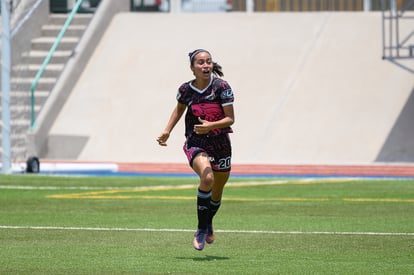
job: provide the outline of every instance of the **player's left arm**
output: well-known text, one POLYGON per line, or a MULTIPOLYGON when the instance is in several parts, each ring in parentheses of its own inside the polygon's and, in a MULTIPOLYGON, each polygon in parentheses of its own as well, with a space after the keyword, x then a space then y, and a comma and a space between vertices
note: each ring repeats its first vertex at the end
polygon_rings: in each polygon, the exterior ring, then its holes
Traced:
POLYGON ((212 130, 216 129, 225 128, 229 127, 234 124, 235 120, 234 110, 233 108, 233 104, 231 104, 223 106, 223 110, 224 116, 223 118, 217 121, 214 121, 210 122, 206 120, 199 118, 201 117, 198 118, 201 124, 198 124, 194 126, 194 131, 198 134, 205 134, 212 130))

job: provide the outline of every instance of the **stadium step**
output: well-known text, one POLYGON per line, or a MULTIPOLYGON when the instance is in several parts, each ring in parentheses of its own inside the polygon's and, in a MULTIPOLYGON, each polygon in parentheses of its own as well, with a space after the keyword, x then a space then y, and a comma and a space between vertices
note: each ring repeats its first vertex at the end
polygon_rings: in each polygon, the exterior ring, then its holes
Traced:
MULTIPOLYGON (((19 127, 28 128, 30 125, 30 121, 29 121, 26 119, 15 119, 13 120, 12 120, 10 124, 11 128, 15 128, 19 127)), ((3 121, 1 121, 0 123, 1 127, 3 125, 3 121)))
MULTIPOLYGON (((31 106, 31 92, 27 90, 25 91, 12 91, 10 95, 10 99, 11 109, 22 107, 23 107, 30 104, 31 106)), ((35 94, 35 104, 38 105, 43 105, 50 94, 50 92, 45 90, 36 90, 34 96, 35 94)), ((1 105, 1 95, 0 97, 0 105, 1 105)), ((1 106, 0 106, 0 110, 1 110, 1 106)))
MULTIPOLYGON (((68 14, 51 13, 50 15, 48 24, 51 25, 58 25, 63 26, 68 18, 68 14)), ((72 27, 74 25, 88 25, 91 20, 93 16, 93 14, 83 14, 77 13, 79 14, 76 14, 71 23, 72 27)))
MULTIPOLYGON (((33 50, 28 53, 23 54, 23 61, 25 64, 42 65, 44 61, 47 56, 49 51, 43 51, 33 50)), ((67 61, 72 55, 72 50, 61 51, 59 50, 54 52, 52 56, 48 66, 51 64, 65 64, 67 61)))
MULTIPOLYGON (((64 36, 69 37, 81 37, 84 32, 85 31, 87 26, 85 25, 72 25, 74 26, 69 26, 67 30, 65 31, 64 36)), ((42 27, 42 35, 46 37, 57 37, 61 31, 62 27, 61 25, 47 25, 42 27)))
MULTIPOLYGON (((13 73, 11 74, 15 77, 19 77, 21 78, 23 77, 34 78, 37 74, 41 67, 41 65, 39 64, 29 64, 24 66, 24 67, 20 66, 16 68, 13 68, 13 73)), ((45 68, 45 69, 41 76, 43 77, 50 78, 52 77, 57 78, 60 74, 64 67, 64 63, 51 63, 53 64, 48 64, 45 68)))
MULTIPOLYGON (((21 125, 25 123, 28 124, 30 123, 31 115, 31 105, 29 104, 24 104, 26 105, 11 106, 10 111, 10 117, 11 119, 10 124, 13 125, 21 125)), ((39 112, 42 106, 40 104, 36 104, 34 110, 36 115, 39 112)), ((2 114, 0 114, 0 120, 2 120, 2 114)), ((0 112, 2 111, 2 107, 0 107, 0 112)), ((2 125, 1 121, 0 125, 2 125)))
MULTIPOLYGON (((56 39, 56 37, 40 37, 32 40, 32 50, 45 51, 49 51, 53 45, 56 39)), ((78 43, 80 39, 77 37, 63 37, 57 47, 57 50, 69 51, 73 50, 78 43)))
MULTIPOLYGON (((13 90, 16 90, 31 91, 31 87, 34 80, 34 79, 30 77, 31 78, 25 77, 27 78, 12 78, 11 84, 13 88, 13 90)), ((41 90, 52 90, 57 80, 57 78, 53 77, 48 78, 44 77, 39 78, 39 79, 35 88, 41 90)))

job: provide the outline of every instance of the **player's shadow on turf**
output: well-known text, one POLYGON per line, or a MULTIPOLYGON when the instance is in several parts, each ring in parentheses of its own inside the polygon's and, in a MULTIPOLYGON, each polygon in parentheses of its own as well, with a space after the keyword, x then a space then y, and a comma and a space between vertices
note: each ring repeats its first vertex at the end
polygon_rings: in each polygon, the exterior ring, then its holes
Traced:
POLYGON ((227 260, 231 259, 228 257, 214 256, 210 255, 206 255, 203 257, 176 257, 176 259, 190 259, 194 261, 215 261, 227 260))

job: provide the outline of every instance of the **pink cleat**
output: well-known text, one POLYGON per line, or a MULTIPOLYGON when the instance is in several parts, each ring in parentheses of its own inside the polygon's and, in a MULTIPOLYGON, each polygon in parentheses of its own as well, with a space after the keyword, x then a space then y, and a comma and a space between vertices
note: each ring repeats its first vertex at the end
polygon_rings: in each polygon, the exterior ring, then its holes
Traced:
POLYGON ((198 229, 195 234, 194 237, 193 241, 193 245, 196 250, 203 250, 206 241, 207 235, 207 231, 205 230, 198 229))

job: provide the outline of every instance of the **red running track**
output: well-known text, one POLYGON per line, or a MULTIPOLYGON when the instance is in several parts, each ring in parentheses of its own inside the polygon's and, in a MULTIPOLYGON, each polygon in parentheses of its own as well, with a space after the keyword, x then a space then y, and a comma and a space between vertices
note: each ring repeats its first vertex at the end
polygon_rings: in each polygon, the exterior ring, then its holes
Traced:
MULTIPOLYGON (((302 165, 280 164, 232 164, 232 175, 259 176, 318 176, 327 177, 331 176, 370 177, 414 177, 414 163, 396 164, 386 163, 377 163, 373 164, 345 165, 302 165)), ((102 166, 109 165, 119 172, 124 173, 151 174, 195 174, 187 163, 137 163, 115 162, 90 162, 59 160, 41 160, 40 163, 52 165, 65 164, 70 164, 79 167, 90 164, 97 166, 102 166)))
MULTIPOLYGON (((317 176, 356 176, 389 177, 414 177, 414 164, 380 164, 358 165, 295 165, 273 164, 232 164, 232 174, 237 175, 264 175, 275 176, 279 175, 302 176, 308 175, 317 176)), ((154 173, 155 174, 171 174, 194 173, 186 163, 181 164, 173 163, 117 163, 120 172, 154 173)))

